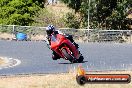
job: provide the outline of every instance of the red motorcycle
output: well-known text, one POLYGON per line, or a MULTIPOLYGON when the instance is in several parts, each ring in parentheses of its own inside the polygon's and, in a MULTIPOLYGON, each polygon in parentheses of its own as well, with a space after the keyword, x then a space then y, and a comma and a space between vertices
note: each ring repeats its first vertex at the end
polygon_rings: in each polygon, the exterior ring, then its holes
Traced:
POLYGON ((57 53, 60 57, 66 60, 68 60, 72 63, 74 63, 78 62, 79 63, 83 62, 84 57, 82 55, 80 52, 71 41, 67 39, 64 35, 58 34, 54 35, 51 35, 51 49, 57 53))

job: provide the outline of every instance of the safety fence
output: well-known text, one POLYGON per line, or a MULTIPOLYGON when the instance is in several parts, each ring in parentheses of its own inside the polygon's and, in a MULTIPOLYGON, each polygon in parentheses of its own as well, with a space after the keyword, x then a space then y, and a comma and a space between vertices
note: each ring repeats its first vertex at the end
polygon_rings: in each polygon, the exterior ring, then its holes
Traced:
MULTIPOLYGON (((70 34, 74 36, 75 41, 82 42, 107 42, 124 43, 132 43, 132 30, 107 30, 91 29, 77 29, 63 28, 59 28, 59 30, 66 34, 70 34)), ((9 25, 0 25, 0 39, 9 40, 17 40, 16 38, 16 34, 19 33, 23 33, 27 34, 27 40, 30 41, 41 41, 45 39, 46 35, 46 30, 45 32, 46 28, 45 30, 46 27, 41 27, 29 26, 25 26, 9 25)))

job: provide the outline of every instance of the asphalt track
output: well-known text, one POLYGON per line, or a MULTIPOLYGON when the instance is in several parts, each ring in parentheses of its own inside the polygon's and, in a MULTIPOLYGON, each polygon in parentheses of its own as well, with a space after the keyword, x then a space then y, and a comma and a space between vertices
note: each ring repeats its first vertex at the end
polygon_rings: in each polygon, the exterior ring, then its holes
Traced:
MULTIPOLYGON (((71 62, 62 59, 55 61, 52 60, 51 55, 52 52, 48 49, 45 42, 41 42, 39 41, 35 42, 31 41, 0 41, 0 56, 18 59, 19 60, 21 61, 21 64, 14 67, 1 69, 0 71, 0 75, 6 75, 23 74, 42 73, 56 73, 67 72, 70 70, 74 69, 79 65, 78 63, 72 64, 69 63, 71 62)), ((80 47, 80 50, 85 58, 83 63, 79 63, 88 71, 95 71, 114 70, 132 70, 132 44, 128 44, 124 43, 120 44, 116 43, 78 43, 80 47)))

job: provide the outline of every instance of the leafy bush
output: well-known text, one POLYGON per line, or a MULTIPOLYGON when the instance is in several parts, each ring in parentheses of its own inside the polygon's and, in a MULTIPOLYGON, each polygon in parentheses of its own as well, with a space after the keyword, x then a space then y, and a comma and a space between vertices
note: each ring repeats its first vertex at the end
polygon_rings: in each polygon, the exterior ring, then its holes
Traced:
POLYGON ((75 14, 68 12, 70 13, 67 13, 64 17, 64 21, 66 26, 70 28, 74 28, 78 29, 80 25, 80 23, 75 16, 75 14))
POLYGON ((63 18, 62 18, 58 16, 54 15, 54 13, 50 12, 45 8, 41 9, 38 13, 37 16, 34 17, 34 21, 36 21, 31 25, 35 26, 33 25, 38 26, 46 26, 50 24, 52 24, 58 27, 64 27, 64 23, 63 18))
POLYGON ((11 24, 12 26, 12 24, 17 25, 31 25, 33 21, 33 17, 37 12, 38 11, 41 9, 41 5, 38 5, 39 2, 31 0, 0 0, 0 7, 1 5, 0 12, 0 24, 7 25, 11 24))

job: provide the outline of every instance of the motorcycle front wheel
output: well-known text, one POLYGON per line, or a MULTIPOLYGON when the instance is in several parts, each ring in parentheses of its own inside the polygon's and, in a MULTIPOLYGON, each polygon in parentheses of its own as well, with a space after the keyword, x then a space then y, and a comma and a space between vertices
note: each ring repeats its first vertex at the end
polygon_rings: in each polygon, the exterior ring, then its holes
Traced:
POLYGON ((62 52, 65 58, 69 60, 71 63, 75 63, 75 59, 73 58, 71 54, 68 53, 66 49, 62 49, 62 52))

